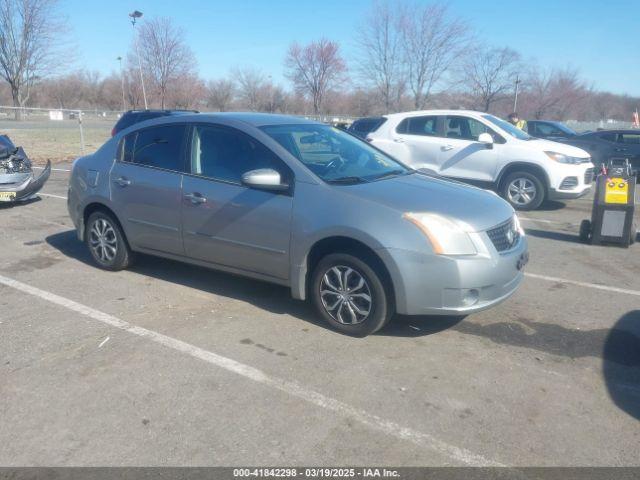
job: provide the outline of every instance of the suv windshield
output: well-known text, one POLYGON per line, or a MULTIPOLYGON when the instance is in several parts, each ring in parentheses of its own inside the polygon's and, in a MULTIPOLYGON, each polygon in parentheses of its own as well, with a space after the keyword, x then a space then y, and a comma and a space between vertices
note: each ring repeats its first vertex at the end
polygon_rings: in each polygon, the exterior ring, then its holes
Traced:
POLYGON ((534 138, 529 135, 523 131, 508 122, 498 118, 492 115, 482 115, 482 117, 495 125, 513 137, 522 140, 531 140, 534 138))
POLYGON ((261 127, 262 130, 276 141, 320 178, 329 183, 359 183, 406 174, 412 171, 406 167, 360 140, 338 129, 324 125, 306 124, 297 125, 274 125, 261 127))

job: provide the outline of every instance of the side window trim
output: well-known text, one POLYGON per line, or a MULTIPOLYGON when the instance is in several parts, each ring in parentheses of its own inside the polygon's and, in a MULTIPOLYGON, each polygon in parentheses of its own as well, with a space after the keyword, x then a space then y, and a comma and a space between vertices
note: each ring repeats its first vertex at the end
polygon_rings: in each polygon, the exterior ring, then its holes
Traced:
MULTIPOLYGON (((185 142, 185 156, 184 154, 185 168, 184 175, 188 176, 225 184, 244 187, 241 182, 218 178, 192 172, 192 164, 191 160, 193 144, 193 140, 197 127, 208 127, 233 132, 249 139, 255 142, 263 148, 271 153, 277 161, 278 165, 282 167, 288 178, 287 179, 292 186, 294 182, 294 172, 278 154, 254 137, 234 127, 222 124, 202 122, 190 123, 185 142)), ((287 192, 273 192, 282 194, 287 192)))

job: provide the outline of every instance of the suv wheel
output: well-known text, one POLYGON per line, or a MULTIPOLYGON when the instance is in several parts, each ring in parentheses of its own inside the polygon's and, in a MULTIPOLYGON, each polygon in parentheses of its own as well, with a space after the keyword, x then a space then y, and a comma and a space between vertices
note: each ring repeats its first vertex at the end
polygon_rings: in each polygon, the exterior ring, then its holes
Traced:
POLYGON ((393 315, 393 308, 385 289, 382 276, 368 263, 354 256, 347 254, 330 254, 323 258, 318 264, 314 271, 312 279, 312 299, 321 316, 334 328, 340 332, 355 336, 363 337, 375 332, 384 326, 393 315))
POLYGON ((86 224, 86 229, 85 236, 87 245, 94 260, 99 267, 106 270, 117 271, 127 268, 131 264, 132 258, 132 253, 126 241, 123 233, 117 221, 110 215, 104 212, 94 212, 89 218, 86 224))
POLYGON ((545 196, 545 189, 541 180, 534 174, 527 172, 515 172, 508 175, 503 182, 501 192, 502 197, 510 203, 516 210, 532 210, 538 208, 544 200, 545 196))

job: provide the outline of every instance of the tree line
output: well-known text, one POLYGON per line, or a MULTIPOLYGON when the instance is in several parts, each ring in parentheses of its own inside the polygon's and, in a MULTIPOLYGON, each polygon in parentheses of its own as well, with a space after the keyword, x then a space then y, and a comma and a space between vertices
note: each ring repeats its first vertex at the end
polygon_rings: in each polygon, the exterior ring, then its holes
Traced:
MULTIPOLYGON (((322 37, 303 46, 294 41, 282 57, 283 76, 290 83, 285 85, 275 82, 270 75, 250 65, 237 65, 223 78, 205 79, 199 74, 197 60, 185 38, 184 30, 168 18, 149 18, 136 27, 142 69, 150 107, 190 109, 209 111, 245 110, 282 113, 366 116, 402 111, 435 108, 465 108, 490 112, 504 116, 513 110, 517 91, 517 108, 521 117, 560 120, 628 120, 640 102, 639 98, 600 91, 573 67, 547 68, 507 47, 490 45, 480 39, 468 21, 456 15, 443 3, 420 4, 407 0, 373 0, 369 10, 359 22, 354 38, 355 58, 345 58, 342 47, 338 42, 322 37)), ((133 46, 118 68, 107 76, 83 69, 69 70, 73 56, 64 42, 65 28, 56 0, 0 0, 0 78, 0 104, 68 109, 121 110, 144 108, 137 53, 133 46)))

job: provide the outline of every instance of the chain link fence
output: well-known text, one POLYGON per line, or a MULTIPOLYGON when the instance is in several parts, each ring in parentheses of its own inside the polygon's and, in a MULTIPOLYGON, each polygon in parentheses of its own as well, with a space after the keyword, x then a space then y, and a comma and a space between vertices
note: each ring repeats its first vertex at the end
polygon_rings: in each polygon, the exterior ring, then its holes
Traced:
MULTIPOLYGON (((15 144, 23 147, 31 159, 38 163, 50 160, 54 163, 71 160, 81 155, 91 153, 101 146, 111 135, 111 130, 123 112, 98 109, 86 110, 71 109, 19 108, 8 106, 0 106, 0 134, 8 134, 15 144), (18 115, 21 119, 15 120, 18 115)), ((599 129, 614 129, 631 128, 631 122, 613 121, 587 122, 566 121, 568 126, 578 132, 592 131, 599 129)), ((360 117, 353 115, 299 115, 300 117, 340 126, 348 125, 360 117)))

